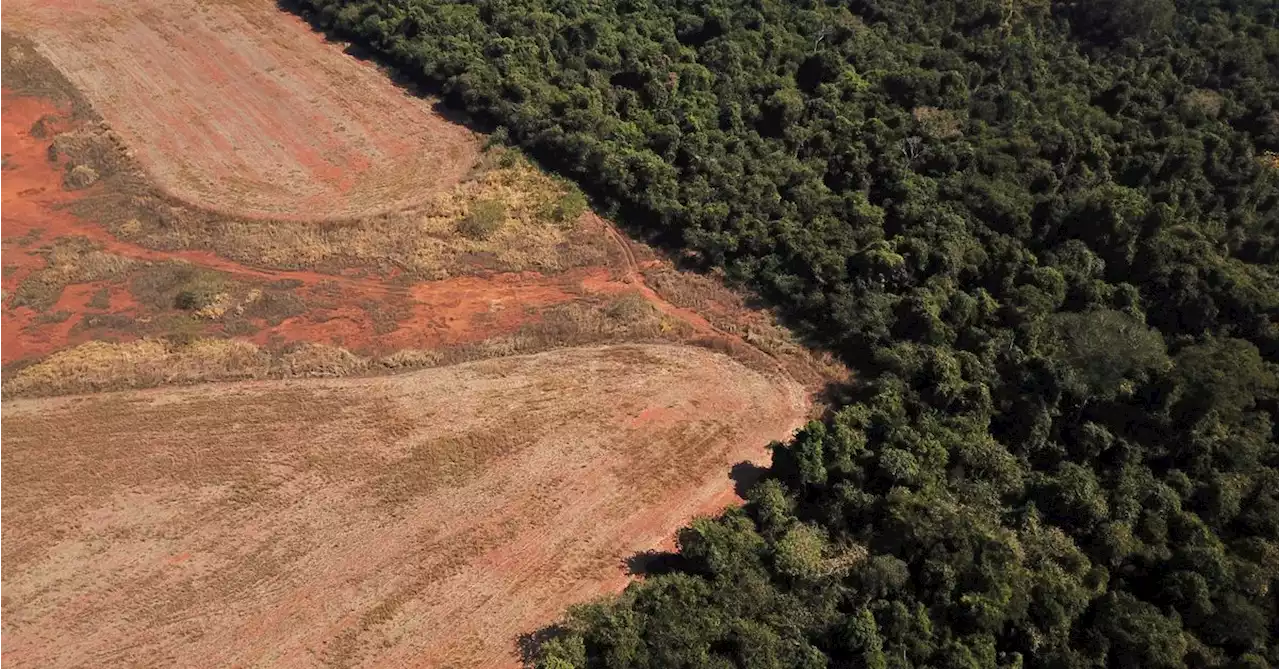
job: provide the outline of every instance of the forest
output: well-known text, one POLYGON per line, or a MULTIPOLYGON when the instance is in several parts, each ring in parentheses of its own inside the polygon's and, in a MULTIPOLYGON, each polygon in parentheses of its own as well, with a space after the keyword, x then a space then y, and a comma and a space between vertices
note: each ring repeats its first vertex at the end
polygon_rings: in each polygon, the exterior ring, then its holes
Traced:
POLYGON ((529 660, 541 667, 1166 668, 1277 667, 1277 9, 1268 0, 300 0, 286 6, 428 89, 589 193, 596 208, 706 270, 715 270, 782 311, 795 330, 846 360, 860 378, 826 420, 812 422, 790 443, 773 445, 773 463, 742 508, 695 521, 679 533, 679 552, 618 597, 572 610, 529 660))

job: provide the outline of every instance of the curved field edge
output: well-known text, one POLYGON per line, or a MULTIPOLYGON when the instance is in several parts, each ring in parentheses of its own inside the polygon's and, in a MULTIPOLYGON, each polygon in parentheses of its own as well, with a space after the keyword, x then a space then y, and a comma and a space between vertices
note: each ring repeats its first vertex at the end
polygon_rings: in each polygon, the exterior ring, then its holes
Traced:
MULTIPOLYGON (((315 269, 330 273, 357 268, 382 275, 425 280, 492 272, 554 272, 609 262, 607 246, 591 229, 582 195, 570 184, 539 171, 513 151, 488 149, 462 180, 425 193, 415 207, 323 221, 304 221, 231 215, 194 205, 164 193, 139 161, 140 140, 123 136, 97 112, 87 97, 23 34, 4 30, 5 133, 6 153, 16 153, 23 160, 7 161, 6 172, 23 171, 24 188, 14 190, 12 207, 28 207, 34 202, 60 205, 60 212, 42 212, 42 218, 74 216, 101 226, 119 241, 170 253, 210 251, 243 265, 281 270, 315 269), (467 227, 487 213, 480 231, 467 227), (74 175, 90 175, 75 184, 74 175), (47 155, 49 166, 38 164, 47 155)), ((39 220, 31 225, 50 227, 39 220)))
POLYGON ((281 665, 505 666, 514 663, 516 638, 556 619, 565 607, 625 586, 625 558, 658 546, 695 513, 717 510, 733 498, 730 464, 767 459, 764 443, 789 437, 806 415, 806 395, 799 385, 763 375, 706 349, 659 345, 564 349, 379 378, 233 383, 3 403, 6 449, 3 548, 5 656, 15 666, 133 666, 161 661, 187 666, 271 663, 281 665))
POLYGON ((479 155, 476 135, 436 113, 432 102, 395 85, 373 66, 351 57, 269 2, 197 3, 148 2, 112 3, 94 1, 55 6, 17 1, 6 7, 9 27, 24 31, 125 139, 163 192, 197 207, 227 215, 314 221, 358 218, 410 207, 464 179, 479 155))

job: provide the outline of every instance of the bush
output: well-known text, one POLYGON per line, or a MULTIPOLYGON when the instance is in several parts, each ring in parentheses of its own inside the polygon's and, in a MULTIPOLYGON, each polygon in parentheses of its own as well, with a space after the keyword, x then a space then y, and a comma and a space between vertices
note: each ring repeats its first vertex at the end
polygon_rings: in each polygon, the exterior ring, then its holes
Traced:
POLYGON ((188 311, 195 311, 201 309, 209 304, 212 299, 213 294, 202 291, 192 290, 182 290, 176 296, 174 302, 175 308, 188 311))
POLYGON ((506 218, 506 206, 501 200, 482 200, 473 203, 467 214, 458 224, 458 231, 465 236, 472 239, 481 240, 487 239, 501 228, 506 218))
POLYGON ((77 165, 69 170, 64 178, 64 182, 65 186, 71 189, 80 189, 89 187, 97 181, 99 177, 98 172, 92 168, 85 165, 77 165))
POLYGON ((587 202, 584 196, 579 192, 575 190, 561 197, 555 205, 553 213, 554 218, 560 222, 567 222, 574 221, 580 217, 587 209, 587 202))

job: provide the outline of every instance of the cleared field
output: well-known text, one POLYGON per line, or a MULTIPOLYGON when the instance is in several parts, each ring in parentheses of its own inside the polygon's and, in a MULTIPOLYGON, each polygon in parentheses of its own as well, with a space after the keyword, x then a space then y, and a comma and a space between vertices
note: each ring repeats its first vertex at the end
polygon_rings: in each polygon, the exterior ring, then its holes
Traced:
POLYGON ((19 30, 86 95, 96 109, 124 139, 159 186, 171 195, 205 208, 235 215, 301 219, 349 218, 402 208, 455 185, 475 163, 478 146, 471 132, 437 115, 431 102, 400 89, 374 67, 343 53, 341 46, 328 43, 297 18, 280 11, 272 1, 224 2, 150 0, 63 2, 14 1, 5 4, 6 29, 19 30))
POLYGON ((510 666, 517 662, 517 638, 555 620, 566 606, 624 586, 626 557, 661 544, 682 521, 732 501, 731 464, 766 458, 764 444, 789 435, 806 413, 802 388, 750 370, 722 355, 690 347, 623 345, 511 357, 381 378, 252 382, 4 403, 3 660, 14 667, 125 666, 510 666))

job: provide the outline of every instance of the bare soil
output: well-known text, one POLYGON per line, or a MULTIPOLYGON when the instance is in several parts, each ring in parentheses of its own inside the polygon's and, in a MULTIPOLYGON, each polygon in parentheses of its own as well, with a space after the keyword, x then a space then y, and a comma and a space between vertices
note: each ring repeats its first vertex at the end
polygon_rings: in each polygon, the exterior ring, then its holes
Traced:
POLYGON ((160 0, 55 2, 16 0, 5 5, 6 30, 20 30, 62 71, 131 147, 156 183, 166 192, 202 208, 245 216, 314 220, 350 218, 410 206, 459 182, 476 163, 479 146, 472 132, 443 118, 428 100, 401 89, 371 65, 344 54, 342 45, 329 43, 298 18, 280 11, 271 0, 205 2, 160 0))
POLYGON ((626 345, 517 356, 381 378, 260 382, 4 402, 6 484, 3 489, 4 662, 15 667, 128 666, 315 666, 496 667, 516 664, 516 638, 553 621, 565 607, 624 587, 626 557, 662 545, 674 527, 732 501, 731 465, 766 459, 765 444, 788 436, 806 414, 805 391, 703 348, 626 345))
MULTIPOLYGON (((455 277, 438 281, 398 281, 396 276, 358 271, 325 273, 309 270, 273 270, 241 264, 202 250, 160 251, 120 240, 75 205, 99 196, 113 183, 102 183, 85 190, 69 190, 63 184, 64 165, 47 158, 57 133, 35 136, 30 129, 43 118, 50 129, 78 127, 67 106, 5 90, 3 98, 3 206, 4 328, 0 356, 5 364, 36 358, 91 340, 125 341, 148 335, 163 336, 183 327, 195 336, 241 336, 262 345, 318 342, 379 355, 405 348, 446 348, 515 332, 537 320, 541 309, 594 296, 616 296, 631 288, 607 266, 575 268, 557 273, 521 272, 455 277), (139 300, 139 286, 176 263, 220 278, 220 282, 232 287, 228 299, 243 298, 252 293, 294 296, 299 307, 280 320, 246 305, 245 311, 197 316, 174 309, 171 301, 139 300), (49 322, 44 313, 70 313, 66 320, 49 322), (107 302, 89 306, 93 296, 106 290, 107 302), (113 272, 93 271, 107 265, 113 272)), ((584 220, 582 232, 606 239, 602 220, 584 220)))

